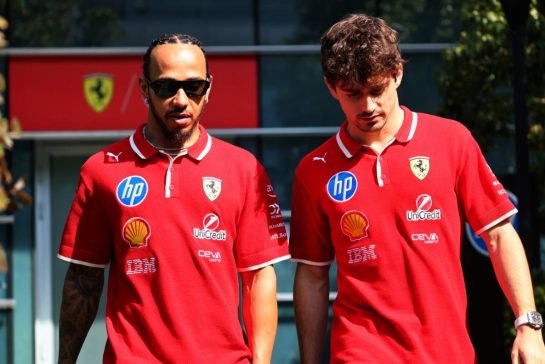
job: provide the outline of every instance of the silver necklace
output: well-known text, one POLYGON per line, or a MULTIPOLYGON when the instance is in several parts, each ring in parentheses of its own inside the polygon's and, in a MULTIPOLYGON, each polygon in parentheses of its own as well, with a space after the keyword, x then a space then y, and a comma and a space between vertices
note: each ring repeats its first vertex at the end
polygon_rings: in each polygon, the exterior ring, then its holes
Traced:
POLYGON ((160 151, 163 151, 167 153, 172 154, 171 152, 180 152, 185 148, 171 148, 161 147, 154 144, 149 138, 147 134, 147 124, 143 129, 143 135, 146 141, 152 146, 156 149, 160 151))

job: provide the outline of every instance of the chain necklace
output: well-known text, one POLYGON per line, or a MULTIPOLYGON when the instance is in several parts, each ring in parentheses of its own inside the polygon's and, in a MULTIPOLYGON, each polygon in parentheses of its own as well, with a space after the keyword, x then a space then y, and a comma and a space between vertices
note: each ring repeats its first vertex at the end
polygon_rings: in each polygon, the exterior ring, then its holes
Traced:
POLYGON ((161 147, 154 144, 149 138, 147 134, 147 124, 143 129, 143 135, 146 141, 157 150, 167 153, 167 154, 175 156, 180 154, 184 149, 179 147, 175 148, 171 148, 161 147))

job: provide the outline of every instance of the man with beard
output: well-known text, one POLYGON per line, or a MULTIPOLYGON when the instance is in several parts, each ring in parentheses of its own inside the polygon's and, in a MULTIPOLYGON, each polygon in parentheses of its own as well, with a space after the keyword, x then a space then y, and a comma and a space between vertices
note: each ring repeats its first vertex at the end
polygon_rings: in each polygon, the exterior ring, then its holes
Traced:
POLYGON ((278 204, 265 169, 250 153, 210 136, 199 122, 210 94, 212 82, 204 52, 198 40, 188 35, 170 34, 153 41, 145 54, 140 89, 149 109, 147 121, 129 137, 108 147, 89 158, 82 168, 77 191, 65 227, 58 256, 71 263, 65 279, 60 319, 59 363, 75 363, 90 326, 95 317, 103 285, 103 270, 109 264, 106 322, 108 338, 103 355, 104 363, 266 363, 270 361, 277 325, 276 278, 272 264, 289 258, 285 229, 281 214, 271 214, 269 206, 278 204), (239 294, 238 273, 241 273, 243 330, 238 318, 239 294))

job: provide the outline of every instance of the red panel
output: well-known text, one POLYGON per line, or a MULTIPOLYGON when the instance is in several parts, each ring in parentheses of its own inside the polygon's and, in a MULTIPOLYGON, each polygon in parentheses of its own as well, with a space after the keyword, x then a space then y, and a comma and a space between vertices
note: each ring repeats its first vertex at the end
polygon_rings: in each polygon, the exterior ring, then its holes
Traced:
MULTIPOLYGON (((138 80, 142 73, 141 69, 142 57, 105 56, 73 57, 32 57, 17 56, 9 58, 9 105, 10 117, 19 118, 24 131, 48 131, 121 130, 132 129, 147 119, 147 111, 139 91, 138 80), (83 87, 86 74, 109 74, 113 80, 113 93, 108 105, 102 112, 95 112, 86 100, 83 87)), ((209 67, 214 80, 209 101, 201 122, 206 128, 258 128, 257 60, 255 56, 220 56, 208 55, 209 67)))

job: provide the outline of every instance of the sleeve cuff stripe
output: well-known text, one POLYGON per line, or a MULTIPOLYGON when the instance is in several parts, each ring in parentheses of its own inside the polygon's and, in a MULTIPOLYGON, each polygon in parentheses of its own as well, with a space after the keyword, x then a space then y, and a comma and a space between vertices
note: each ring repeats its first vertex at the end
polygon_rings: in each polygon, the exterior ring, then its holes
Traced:
POLYGON ((92 263, 74 259, 69 258, 64 256, 60 254, 58 254, 57 257, 62 260, 72 263, 78 264, 90 267, 99 268, 104 268, 107 266, 105 265, 92 263))
POLYGON ((295 262, 302 263, 315 266, 326 266, 331 264, 335 260, 332 260, 324 262, 318 262, 301 259, 292 258, 291 260, 295 262))
POLYGON ((238 272, 243 272, 255 270, 283 261, 288 259, 291 257, 289 254, 284 256, 276 258, 272 260, 258 265, 242 268, 238 268, 238 272))
POLYGON ((518 212, 519 211, 515 208, 502 216, 483 227, 475 232, 478 236, 479 235, 483 232, 491 228, 501 222, 509 218, 518 212))

